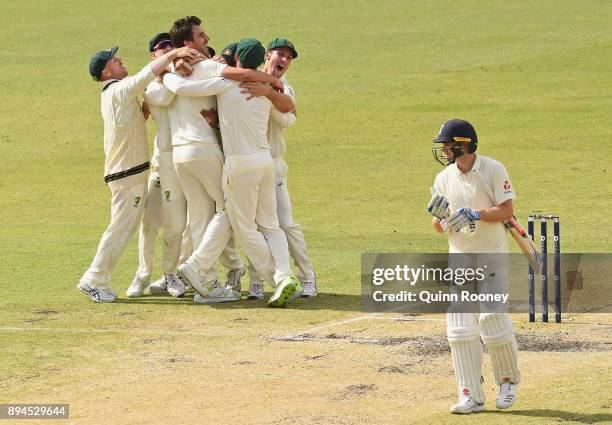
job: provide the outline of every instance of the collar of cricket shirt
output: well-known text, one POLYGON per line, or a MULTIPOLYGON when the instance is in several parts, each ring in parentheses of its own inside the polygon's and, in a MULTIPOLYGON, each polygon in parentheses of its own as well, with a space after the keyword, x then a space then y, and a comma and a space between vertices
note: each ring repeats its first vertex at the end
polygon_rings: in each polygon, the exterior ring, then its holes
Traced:
POLYGON ((476 158, 471 170, 469 172, 465 173, 462 172, 457 165, 456 161, 450 165, 454 167, 454 171, 457 177, 461 179, 468 179, 473 175, 472 173, 478 172, 480 169, 482 165, 482 161, 480 156, 476 154, 476 158))
POLYGON ((479 171, 482 165, 482 161, 480 156, 478 154, 474 154, 476 155, 476 158, 471 171, 472 173, 475 172, 479 171))
POLYGON ((103 86, 102 91, 103 93, 111 84, 121 81, 116 79, 106 80, 103 86))

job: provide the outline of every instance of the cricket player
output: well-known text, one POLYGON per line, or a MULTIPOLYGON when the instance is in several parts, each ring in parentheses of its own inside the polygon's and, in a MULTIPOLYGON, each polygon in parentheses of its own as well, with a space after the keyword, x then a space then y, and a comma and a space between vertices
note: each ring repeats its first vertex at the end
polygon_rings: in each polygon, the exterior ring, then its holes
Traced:
MULTIPOLYGON (((488 253, 507 258, 508 246, 503 222, 512 218, 514 193, 509 176, 504 166, 499 161, 475 154, 478 144, 477 134, 473 126, 465 120, 454 119, 444 123, 434 143, 442 145, 433 149, 434 158, 446 167, 435 179, 432 198, 427 209, 434 216, 433 225, 437 232, 448 236, 450 254, 471 254, 488 253)), ((481 383, 483 353, 481 339, 485 344, 491 357, 495 380, 500 389, 496 403, 497 408, 503 409, 512 406, 516 400, 517 385, 521 382, 517 360, 518 352, 514 329, 507 313, 490 312, 472 313, 448 312, 447 317, 447 336, 449 341, 458 388, 459 402, 451 407, 451 413, 465 414, 483 411, 485 398, 481 383)), ((497 270, 497 274, 492 272, 482 284, 507 285, 507 270, 497 270)))
MULTIPOLYGON (((175 275, 181 250, 182 236, 186 226, 186 200, 178 182, 172 159, 172 150, 170 126, 167 108, 174 98, 174 94, 165 88, 158 78, 147 85, 144 98, 158 130, 154 141, 154 152, 151 164, 151 172, 148 183, 148 194, 139 235, 139 267, 133 280, 126 293, 128 297, 140 297, 148 286, 151 293, 158 294, 166 292, 175 297, 183 297, 185 290, 184 283, 175 275), (161 266, 163 277, 149 285, 155 251, 155 241, 158 231, 163 226, 164 243, 161 266)), ((158 33, 149 41, 150 60, 154 60, 172 50, 172 43, 169 33, 158 33)))
POLYGON ((230 44, 224 48, 220 56, 220 58, 223 62, 221 63, 226 63, 227 65, 235 67, 236 63, 234 58, 237 50, 238 43, 235 42, 230 44))
MULTIPOLYGON (((216 107, 216 97, 209 95, 194 97, 187 97, 174 90, 177 95, 169 109, 172 137, 174 165, 186 198, 194 249, 199 251, 209 264, 206 268, 198 269, 203 275, 203 280, 193 278, 189 284, 195 289, 194 303, 210 303, 236 301, 240 299, 240 295, 227 287, 239 287, 240 280, 245 271, 244 265, 237 253, 230 226, 225 209, 221 179, 224 159, 216 132, 200 115, 202 110, 216 107), (229 270, 226 285, 222 285, 218 282, 217 259, 229 270)), ((192 81, 205 80, 215 77, 222 77, 230 79, 271 82, 282 88, 282 84, 277 79, 259 71, 228 67, 212 60, 207 60, 193 65, 193 73, 188 79, 192 81)), ((170 32, 173 44, 177 46, 189 45, 205 55, 209 54, 207 47, 208 37, 200 26, 201 22, 198 17, 186 17, 175 22, 170 32)), ((179 269, 180 277, 185 276, 179 269)))
POLYGON ((76 287, 96 302, 113 302, 117 296, 110 286, 111 275, 130 239, 139 225, 147 195, 147 182, 149 166, 149 155, 145 119, 137 96, 143 94, 145 87, 175 59, 184 57, 195 58, 198 52, 190 48, 173 49, 147 64, 140 72, 130 77, 120 58, 116 56, 117 46, 110 50, 100 51, 92 56, 89 66, 89 71, 94 80, 103 82, 101 97, 101 112, 104 123, 105 180, 111 192, 111 220, 102 237, 92 263, 76 287))
MULTIPOLYGON (((303 232, 300 225, 293 221, 291 203, 287 183, 287 172, 288 168, 284 158, 286 147, 284 136, 285 129, 292 126, 296 120, 296 110, 286 113, 282 113, 273 107, 271 114, 268 129, 268 139, 275 166, 276 178, 276 190, 277 210, 280 226, 287 238, 290 254, 298 269, 297 276, 300 281, 303 290, 301 297, 313 297, 317 296, 316 275, 309 257, 303 232)), ((280 79, 284 86, 284 93, 290 96, 295 102, 295 93, 293 88, 287 80, 285 74, 292 62, 298 55, 294 45, 289 40, 282 38, 277 38, 268 43, 263 71, 280 79)), ((248 299, 263 299, 264 295, 263 282, 249 262, 249 275, 250 279, 248 299)), ((255 83, 244 83, 243 87, 249 89, 251 94, 257 96, 266 94, 271 88, 267 85, 255 83)))
MULTIPOLYGON (((239 242, 256 270, 276 288, 267 304, 272 307, 284 307, 301 286, 290 270, 287 240, 284 232, 280 229, 276 209, 274 178, 274 166, 267 137, 268 122, 273 105, 286 113, 294 108, 291 97, 273 90, 267 97, 247 97, 237 82, 217 78, 188 81, 175 75, 165 75, 164 84, 179 95, 196 96, 216 94, 225 160, 222 181, 228 218, 239 242)), ((254 70, 263 63, 265 50, 259 41, 252 39, 243 39, 238 44, 235 57, 238 68, 254 70)), ((206 270, 214 259, 209 253, 216 250, 203 245, 196 249, 188 261, 179 267, 179 273, 189 281, 197 280, 198 270, 206 270)), ((211 66, 229 67, 212 61, 203 61, 211 66)))

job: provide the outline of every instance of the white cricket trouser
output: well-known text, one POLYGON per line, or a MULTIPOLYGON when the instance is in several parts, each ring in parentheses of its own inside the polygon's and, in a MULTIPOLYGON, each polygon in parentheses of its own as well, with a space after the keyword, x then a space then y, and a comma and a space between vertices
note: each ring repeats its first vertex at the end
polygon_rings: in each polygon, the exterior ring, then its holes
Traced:
POLYGON ((159 229, 163 223, 163 217, 159 172, 153 172, 149 175, 147 194, 148 192, 147 200, 145 204, 143 217, 139 233, 139 266, 135 275, 142 280, 148 280, 151 276, 155 250, 155 241, 159 229))
POLYGON ((274 286, 291 275, 287 239, 284 232, 280 228, 277 212, 274 163, 268 150, 248 155, 235 155, 226 157, 223 172, 223 188, 225 195, 225 203, 229 220, 239 242, 257 273, 274 286))
MULTIPOLYGON (((460 397, 466 389, 478 403, 484 402, 484 395, 480 383, 480 379, 482 372, 482 341, 487 347, 491 360, 496 384, 500 385, 505 382, 520 383, 520 372, 518 366, 518 350, 515 334, 511 320, 506 312, 500 312, 499 306, 486 302, 472 304, 473 309, 466 303, 452 305, 447 314, 447 334, 452 355, 454 368, 460 397), (479 311, 479 313, 469 311, 479 311)), ((508 271, 507 257, 500 254, 480 254, 480 260, 475 264, 488 264, 487 271, 488 275, 484 281, 478 283, 478 292, 483 293, 508 293, 508 271)), ((471 255, 453 254, 453 261, 458 263, 454 266, 474 264, 469 262, 471 255)))
POLYGON ((179 259, 179 263, 183 263, 187 261, 191 255, 193 251, 193 242, 191 237, 191 233, 188 221, 186 227, 183 233, 181 249, 179 259))
POLYGON ((141 220, 147 196, 147 183, 141 184, 111 192, 111 216, 110 223, 102 235, 97 251, 91 265, 82 277, 82 281, 99 286, 105 286, 110 284, 111 276, 128 243, 136 231, 141 220))
POLYGON ((139 235, 139 267, 136 274, 142 280, 150 280, 155 252, 155 240, 158 234, 159 228, 163 226, 164 247, 162 256, 161 269, 163 273, 175 273, 178 264, 183 235, 186 225, 186 201, 178 180, 172 159, 172 152, 159 152, 159 171, 151 173, 148 186, 149 191, 139 235))
POLYGON ((175 168, 185 195, 187 202, 188 215, 194 253, 190 258, 194 258, 196 251, 202 263, 206 263, 208 267, 195 267, 201 271, 207 283, 218 281, 218 272, 216 268, 217 258, 228 270, 243 267, 243 263, 237 251, 230 226, 226 216, 221 179, 223 168, 223 154, 217 143, 202 144, 208 155, 193 160, 176 162, 176 154, 180 147, 174 147, 175 159, 175 168), (205 238, 206 231, 210 225, 209 236, 205 238))
MULTIPOLYGON (((309 257, 303 232, 301 226, 293 221, 291 202, 287 182, 287 164, 283 158, 274 158, 276 177, 276 189, 277 211, 280 227, 285 233, 287 240, 290 254, 293 259, 295 264, 298 269, 297 274, 298 279, 302 282, 315 281, 315 273, 311 261, 309 257)), ((255 270, 249 261, 248 268, 251 282, 262 282, 261 277, 256 274, 255 270)))

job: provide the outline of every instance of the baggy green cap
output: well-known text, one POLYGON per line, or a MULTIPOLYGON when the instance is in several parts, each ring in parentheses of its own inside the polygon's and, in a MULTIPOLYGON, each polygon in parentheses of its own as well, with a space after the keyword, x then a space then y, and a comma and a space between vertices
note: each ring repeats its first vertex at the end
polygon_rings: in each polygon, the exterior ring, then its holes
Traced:
POLYGON ((245 38, 238 43, 236 52, 242 65, 246 68, 257 69, 264 61, 265 50, 260 41, 252 38, 245 38))
POLYGON ((234 58, 237 50, 238 43, 232 43, 228 45, 222 50, 221 55, 229 66, 234 66, 236 65, 235 60, 234 58))
POLYGON ((266 50, 270 51, 276 48, 285 47, 291 50, 292 54, 292 58, 294 59, 298 57, 298 54, 296 50, 294 45, 288 39, 282 38, 276 38, 269 43, 266 50))
POLYGON ((109 60, 117 53, 118 47, 116 46, 111 49, 104 51, 99 51, 92 56, 90 60, 89 67, 89 72, 93 79, 100 82, 101 74, 109 60))

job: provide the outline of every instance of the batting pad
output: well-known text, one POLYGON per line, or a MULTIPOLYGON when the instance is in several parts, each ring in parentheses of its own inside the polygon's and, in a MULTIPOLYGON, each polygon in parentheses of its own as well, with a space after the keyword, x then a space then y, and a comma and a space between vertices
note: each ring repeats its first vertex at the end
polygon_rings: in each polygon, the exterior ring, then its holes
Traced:
POLYGON ((518 366, 518 349, 515 334, 512 323, 507 313, 487 313, 481 315, 480 320, 481 337, 486 345, 491 357, 496 384, 501 386, 505 378, 509 378, 511 383, 520 384, 520 372, 518 366))
POLYGON ((447 336, 451 350, 454 370, 458 388, 458 394, 460 399, 470 396, 478 403, 484 403, 485 398, 481 383, 481 377, 483 357, 482 345, 478 331, 478 325, 475 313, 447 313, 447 336))

